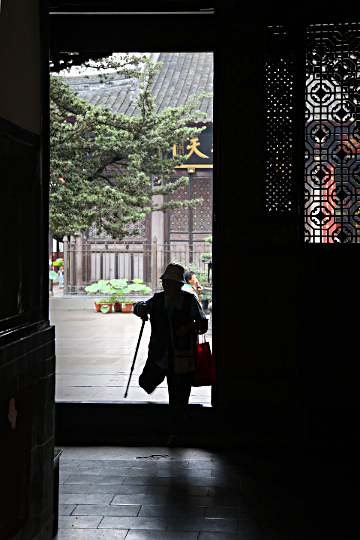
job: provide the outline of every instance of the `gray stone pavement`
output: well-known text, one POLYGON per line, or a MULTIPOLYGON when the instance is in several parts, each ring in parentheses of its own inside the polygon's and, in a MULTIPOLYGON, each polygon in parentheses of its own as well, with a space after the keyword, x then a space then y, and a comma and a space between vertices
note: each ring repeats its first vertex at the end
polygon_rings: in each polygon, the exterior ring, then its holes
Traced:
POLYGON ((230 453, 195 448, 131 447, 64 447, 60 462, 59 513, 59 530, 55 540, 303 540, 346 540, 358 538, 347 531, 347 523, 340 520, 340 508, 333 499, 334 492, 324 484, 305 474, 297 474, 290 469, 257 459, 239 451, 230 453))
MULTIPOLYGON (((51 309, 50 301, 50 321, 55 327, 56 365, 56 401, 89 402, 93 401, 120 402, 143 402, 168 403, 167 385, 165 381, 150 396, 138 386, 138 378, 145 364, 150 333, 150 324, 146 322, 127 398, 123 399, 142 322, 134 314, 115 313, 105 314, 92 310, 79 310, 51 309)), ((190 403, 211 404, 211 387, 192 388, 190 403)), ((208 340, 211 346, 211 336, 208 340)))

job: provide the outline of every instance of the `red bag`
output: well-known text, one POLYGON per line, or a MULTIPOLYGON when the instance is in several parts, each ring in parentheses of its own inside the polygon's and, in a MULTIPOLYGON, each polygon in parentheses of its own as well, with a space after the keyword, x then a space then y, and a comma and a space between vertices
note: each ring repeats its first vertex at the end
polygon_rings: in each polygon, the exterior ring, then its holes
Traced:
POLYGON ((193 387, 206 386, 211 385, 215 383, 215 371, 214 364, 209 344, 208 342, 204 341, 204 343, 198 343, 198 353, 195 372, 194 379, 192 385, 193 387))

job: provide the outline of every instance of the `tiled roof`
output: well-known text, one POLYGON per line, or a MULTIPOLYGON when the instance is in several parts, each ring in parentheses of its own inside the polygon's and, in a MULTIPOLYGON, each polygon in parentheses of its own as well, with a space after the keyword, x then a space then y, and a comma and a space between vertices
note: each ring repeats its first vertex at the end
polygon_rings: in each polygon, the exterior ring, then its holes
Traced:
MULTIPOLYGON (((187 98, 195 94, 199 95, 203 92, 209 93, 213 91, 213 53, 153 53, 149 55, 151 61, 163 62, 163 66, 155 80, 152 94, 156 97, 156 105, 155 112, 159 112, 168 106, 174 107, 182 105, 186 102, 187 98)), ((96 75, 88 78, 81 77, 70 77, 66 79, 71 89, 80 97, 88 101, 94 106, 109 105, 115 113, 123 113, 129 116, 138 116, 139 112, 136 106, 136 99, 139 89, 137 79, 127 79, 117 76, 113 81, 100 84, 96 75)), ((202 122, 211 122, 213 117, 213 99, 207 99, 201 107, 201 111, 207 113, 202 122)))

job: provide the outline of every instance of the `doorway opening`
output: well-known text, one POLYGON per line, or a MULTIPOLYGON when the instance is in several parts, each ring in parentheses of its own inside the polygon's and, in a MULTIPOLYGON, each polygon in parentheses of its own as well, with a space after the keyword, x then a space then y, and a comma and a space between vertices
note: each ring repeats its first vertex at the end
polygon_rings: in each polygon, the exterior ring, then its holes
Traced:
MULTIPOLYGON (((63 249, 50 254, 51 262, 61 261, 63 265, 53 268, 60 276, 52 281, 53 295, 50 300, 50 320, 56 327, 56 402, 135 402, 168 403, 166 381, 149 396, 138 385, 138 378, 145 364, 150 333, 150 324, 145 325, 127 399, 124 395, 142 321, 130 313, 118 312, 116 306, 123 310, 124 302, 108 302, 108 310, 97 311, 97 303, 111 298, 113 290, 88 290, 102 279, 110 289, 114 281, 125 280, 128 289, 132 284, 139 285, 138 290, 127 290, 127 298, 130 302, 145 300, 161 289, 160 277, 168 263, 176 261, 195 274, 201 286, 199 298, 209 321, 209 329, 206 338, 212 348, 212 252, 213 135, 212 96, 201 103, 202 115, 198 122, 192 121, 188 126, 195 130, 194 136, 186 140, 178 140, 171 149, 170 156, 159 151, 160 160, 176 155, 184 158, 168 177, 151 172, 147 175, 151 183, 152 200, 166 210, 151 212, 136 222, 130 220, 126 226, 128 234, 121 238, 113 237, 95 221, 79 235, 61 235, 61 231, 52 230, 53 244, 63 249), (164 188, 172 184, 181 184, 185 177, 189 180, 177 190, 164 192, 164 188)), ((156 104, 155 113, 159 114, 167 107, 175 108, 183 105, 188 97, 204 91, 207 95, 213 91, 213 53, 179 53, 147 53, 150 62, 161 63, 162 67, 154 81, 152 93, 156 104)), ((81 99, 95 106, 107 103, 113 111, 137 119, 136 99, 141 89, 134 78, 115 77, 110 83, 99 80, 98 74, 76 74, 70 72, 64 77, 68 88, 81 99)), ((192 389, 190 403, 211 404, 211 387, 201 387, 192 389)), ((76 118, 67 118, 68 122, 76 123, 76 118)))

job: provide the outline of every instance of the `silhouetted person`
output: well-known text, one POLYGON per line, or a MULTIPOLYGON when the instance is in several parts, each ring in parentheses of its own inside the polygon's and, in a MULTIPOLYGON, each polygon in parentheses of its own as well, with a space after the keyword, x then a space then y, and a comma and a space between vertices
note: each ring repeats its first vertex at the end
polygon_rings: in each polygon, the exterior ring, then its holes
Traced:
POLYGON ((140 378, 140 384, 149 393, 155 389, 149 385, 148 389, 142 382, 147 376, 154 377, 155 385, 160 384, 166 375, 168 385, 169 401, 172 413, 172 431, 168 442, 168 446, 177 446, 184 421, 186 409, 191 391, 191 385, 195 369, 197 353, 197 335, 205 333, 208 327, 208 322, 198 302, 193 294, 181 290, 184 283, 184 269, 180 264, 170 263, 161 277, 164 292, 157 293, 146 302, 140 302, 134 305, 134 313, 144 320, 148 320, 149 314, 152 332, 150 340, 148 357, 143 374, 140 378))

